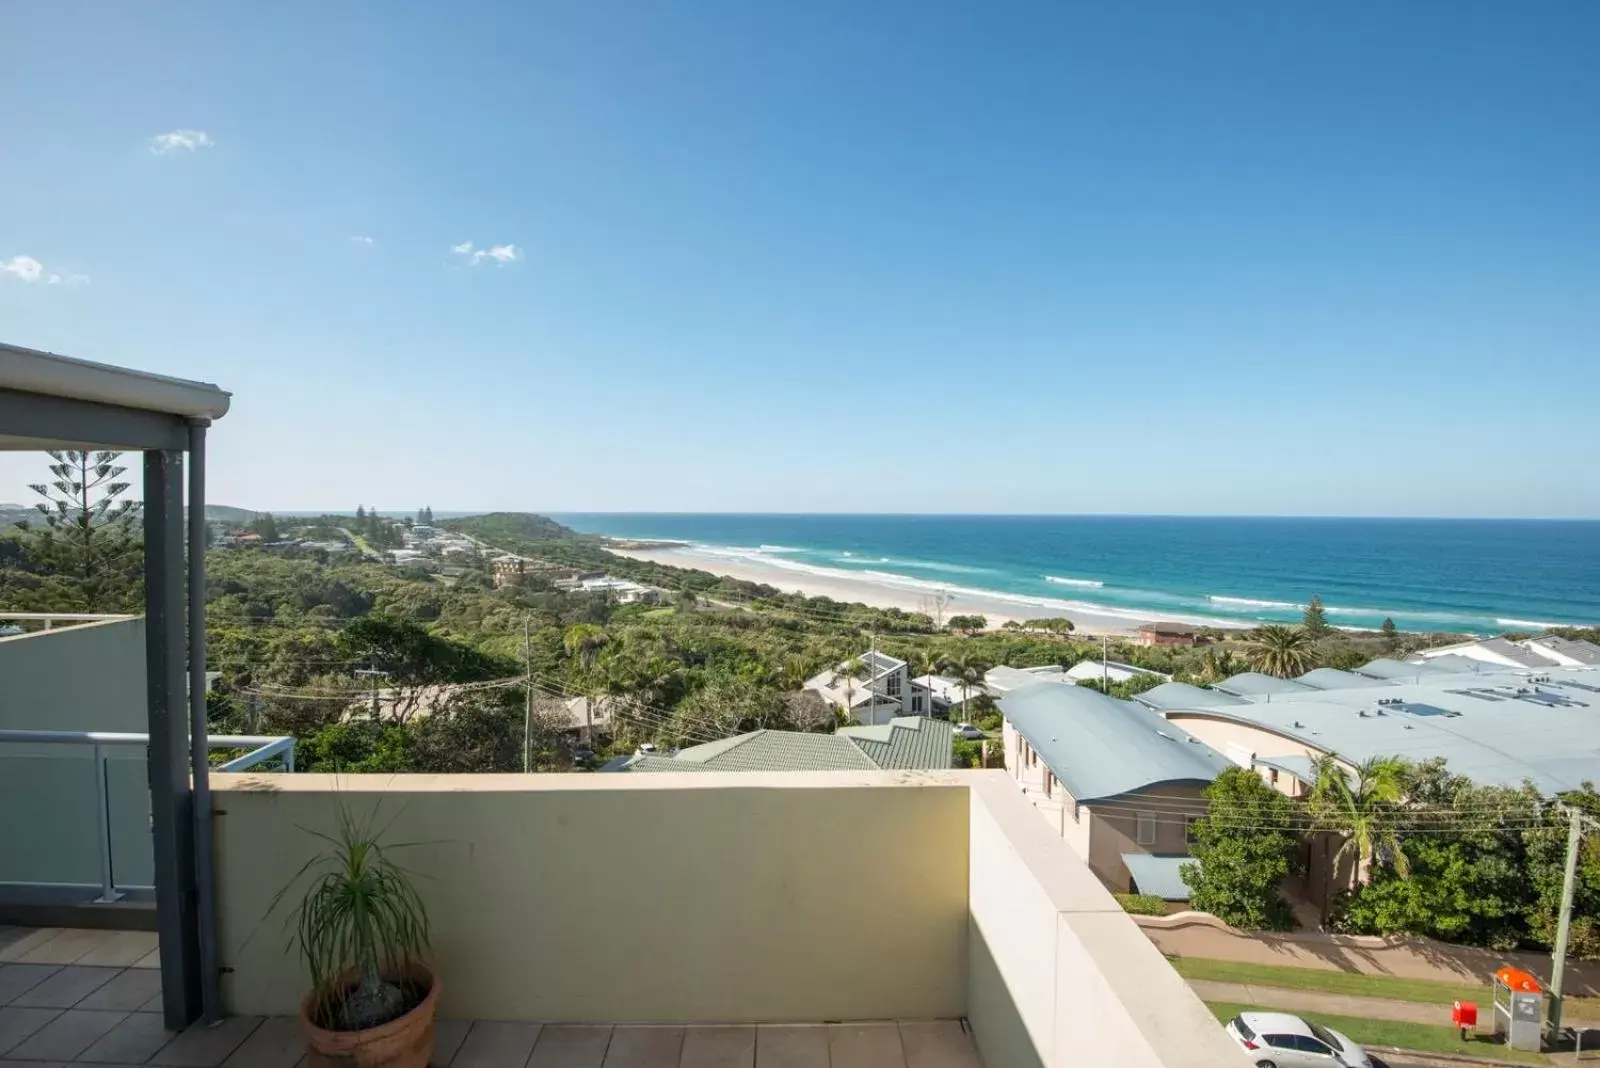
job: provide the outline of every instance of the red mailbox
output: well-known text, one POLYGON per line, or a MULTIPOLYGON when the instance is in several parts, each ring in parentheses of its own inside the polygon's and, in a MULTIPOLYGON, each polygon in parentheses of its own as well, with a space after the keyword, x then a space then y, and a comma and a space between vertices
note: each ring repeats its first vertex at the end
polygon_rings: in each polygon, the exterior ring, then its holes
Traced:
POLYGON ((1467 1001, 1455 1001, 1452 1008, 1451 1017, 1453 1025, 1461 1030, 1463 1040, 1467 1039, 1469 1030, 1476 1031, 1478 1013, 1476 1003, 1467 1001))

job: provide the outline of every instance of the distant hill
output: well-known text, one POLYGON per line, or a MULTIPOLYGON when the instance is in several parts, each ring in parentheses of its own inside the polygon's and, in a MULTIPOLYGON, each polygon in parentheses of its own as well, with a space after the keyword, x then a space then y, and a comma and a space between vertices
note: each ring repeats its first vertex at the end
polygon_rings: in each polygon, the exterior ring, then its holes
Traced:
POLYGON ((232 506, 207 504, 205 511, 207 520, 215 522, 234 524, 238 525, 246 523, 255 518, 260 513, 247 509, 232 506))
POLYGON ((39 518, 39 514, 36 509, 31 506, 18 503, 0 502, 0 530, 9 529, 20 520, 39 518))
POLYGON ((441 526, 473 535, 492 543, 499 539, 524 542, 542 542, 575 540, 598 541, 580 534, 544 516, 530 513, 497 512, 460 519, 438 520, 441 526))

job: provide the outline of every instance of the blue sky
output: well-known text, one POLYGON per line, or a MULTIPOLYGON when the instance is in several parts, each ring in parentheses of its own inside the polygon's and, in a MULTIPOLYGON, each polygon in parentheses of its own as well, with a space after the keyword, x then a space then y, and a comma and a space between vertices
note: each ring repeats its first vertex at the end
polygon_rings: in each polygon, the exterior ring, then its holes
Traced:
MULTIPOLYGON (((1600 6, 1590 3, 1208 4, 712 3, 4 4, 0 18, 0 339, 220 383, 236 404, 213 434, 212 499, 259 508, 702 510, 1600 515, 1600 80, 1600 6)), ((0 456, 0 500, 24 500, 37 463, 0 456)))

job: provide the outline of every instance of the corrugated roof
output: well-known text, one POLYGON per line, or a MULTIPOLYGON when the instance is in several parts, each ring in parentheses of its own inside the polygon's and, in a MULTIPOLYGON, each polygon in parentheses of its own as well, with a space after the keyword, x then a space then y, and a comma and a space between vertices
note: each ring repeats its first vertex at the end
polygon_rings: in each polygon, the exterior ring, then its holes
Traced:
POLYGON ((791 731, 761 730, 683 749, 674 755, 658 754, 638 755, 627 759, 622 766, 604 769, 643 772, 812 771, 843 770, 943 770, 951 766, 953 736, 947 722, 914 716, 896 718, 886 725, 840 729, 835 735, 791 731))
POLYGON ((1415 680, 1426 676, 1450 673, 1452 669, 1437 667, 1428 662, 1416 663, 1404 662, 1380 657, 1356 669, 1356 673, 1378 680, 1415 680))
POLYGON ((1317 668, 1298 677, 1297 681, 1308 687, 1320 690, 1363 688, 1369 688, 1374 685, 1375 680, 1347 671, 1331 668, 1317 668))
POLYGON ((1191 891, 1180 875, 1183 864, 1199 863, 1193 856, 1135 853, 1122 853, 1121 857, 1133 878, 1138 893, 1156 896, 1169 901, 1189 901, 1191 891))
POLYGON ((837 732, 854 743, 880 768, 891 770, 914 769, 941 769, 951 767, 953 735, 948 722, 918 716, 894 717, 887 725, 842 728, 837 732))
POLYGON ((877 765, 859 748, 846 738, 836 735, 768 730, 762 730, 681 750, 674 756, 656 754, 634 757, 626 769, 637 772, 684 772, 877 770, 877 765))
POLYGON ((1539 675, 1551 681, 1535 683, 1524 670, 1504 666, 1501 670, 1462 674, 1440 670, 1428 671, 1409 679, 1373 680, 1370 687, 1283 694, 1227 706, 1168 707, 1168 714, 1180 717, 1185 713, 1252 723, 1356 763, 1374 757, 1394 755, 1414 760, 1444 758, 1450 770, 1486 785, 1516 786, 1528 779, 1546 793, 1577 788, 1600 769, 1600 671, 1590 668, 1549 668, 1539 675))
POLYGON ((1134 700, 1154 709, 1222 707, 1247 703, 1243 698, 1181 682, 1168 682, 1154 687, 1135 696, 1134 700))
POLYGON ((1007 720, 1020 732, 1077 802, 1103 800, 1162 783, 1183 782, 1208 783, 1231 764, 1221 755, 1142 705, 1112 698, 1089 689, 1037 683, 1002 696, 998 704, 1007 720))
POLYGON ((1525 644, 1529 649, 1544 650, 1571 658, 1585 665, 1600 666, 1600 645, 1584 640, 1574 640, 1556 636, 1548 636, 1531 640, 1525 644))
POLYGON ((1313 688, 1294 681, 1255 672, 1243 672, 1216 684, 1216 689, 1242 697, 1263 694, 1273 694, 1305 691, 1313 688))

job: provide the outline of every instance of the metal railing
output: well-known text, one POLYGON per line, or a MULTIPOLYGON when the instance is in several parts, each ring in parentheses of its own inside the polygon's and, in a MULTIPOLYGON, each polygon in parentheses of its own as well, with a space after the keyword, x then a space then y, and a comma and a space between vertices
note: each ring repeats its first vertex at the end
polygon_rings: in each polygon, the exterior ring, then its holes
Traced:
MULTIPOLYGON (((106 763, 108 747, 149 746, 149 735, 144 733, 44 730, 0 729, 0 743, 91 746, 93 751, 93 774, 96 788, 97 840, 100 879, 98 903, 110 903, 123 899, 125 891, 153 892, 154 886, 116 883, 113 870, 110 802, 106 763)), ((243 771, 280 757, 287 772, 295 771, 295 738, 286 736, 220 735, 206 737, 208 749, 245 749, 249 751, 214 768, 222 773, 243 771)), ((52 888, 67 889, 81 884, 27 884, 38 889, 52 888)))
POLYGON ((55 612, 44 613, 35 612, 2 612, 0 616, 0 628, 7 624, 39 624, 42 631, 52 630, 58 622, 73 624, 137 618, 134 614, 55 612))

